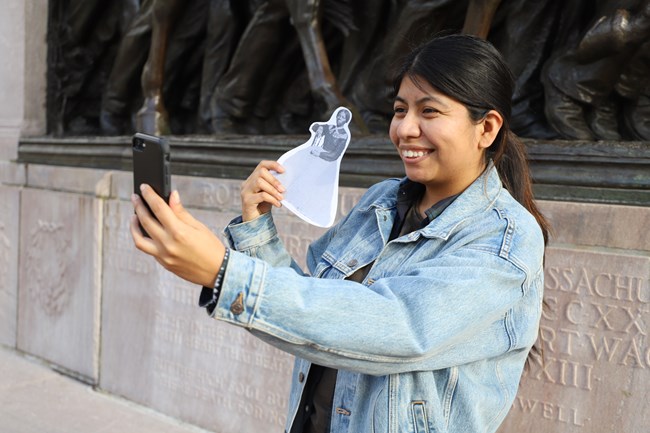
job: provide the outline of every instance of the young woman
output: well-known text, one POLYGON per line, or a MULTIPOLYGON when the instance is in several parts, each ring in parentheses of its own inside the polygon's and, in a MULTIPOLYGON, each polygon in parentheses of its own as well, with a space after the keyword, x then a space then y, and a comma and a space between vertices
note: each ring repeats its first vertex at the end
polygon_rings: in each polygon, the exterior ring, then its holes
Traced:
POLYGON ((160 223, 152 218, 137 198, 133 198, 137 214, 130 227, 136 246, 176 274, 204 287, 200 302, 214 318, 247 328, 256 336, 296 356, 287 426, 287 432, 494 432, 511 407, 527 356, 536 339, 542 304, 544 247, 546 224, 534 204, 524 147, 508 129, 513 80, 501 56, 488 42, 469 36, 453 35, 432 40, 409 54, 395 82, 394 116, 389 133, 406 170, 405 179, 389 179, 370 188, 353 210, 309 248, 307 277, 292 260, 277 235, 270 209, 279 205, 284 189, 269 171, 284 171, 276 162, 262 161, 242 186, 242 216, 226 228, 230 249, 185 211, 175 191, 168 207, 148 186, 142 189, 160 223), (138 228, 138 217, 152 239, 144 238, 138 228))

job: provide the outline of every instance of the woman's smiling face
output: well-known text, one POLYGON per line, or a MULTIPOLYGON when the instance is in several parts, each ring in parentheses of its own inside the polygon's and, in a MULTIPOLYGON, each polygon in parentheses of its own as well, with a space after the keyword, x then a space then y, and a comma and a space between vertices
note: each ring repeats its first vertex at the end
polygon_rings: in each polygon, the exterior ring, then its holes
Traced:
POLYGON ((432 87, 424 80, 418 80, 417 86, 409 77, 404 77, 394 103, 394 113, 389 132, 391 140, 396 147, 404 164, 407 177, 411 180, 425 185, 429 198, 435 201, 461 192, 481 174, 485 167, 484 155, 486 144, 481 138, 483 131, 483 122, 473 122, 466 107, 459 102, 441 93, 432 87))

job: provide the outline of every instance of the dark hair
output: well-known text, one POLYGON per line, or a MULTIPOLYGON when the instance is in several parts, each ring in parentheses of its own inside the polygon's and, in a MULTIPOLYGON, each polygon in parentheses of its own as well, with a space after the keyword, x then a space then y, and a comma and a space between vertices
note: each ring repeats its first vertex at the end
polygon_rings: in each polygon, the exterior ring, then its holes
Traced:
POLYGON ((403 78, 409 77, 417 87, 423 80, 437 90, 463 104, 468 110, 472 121, 477 122, 484 118, 491 109, 496 111, 503 117, 503 125, 491 146, 487 149, 486 157, 493 160, 505 187, 517 201, 525 207, 537 220, 547 242, 549 225, 537 207, 534 201, 526 150, 523 144, 510 129, 511 103, 514 86, 514 80, 511 72, 498 50, 489 42, 474 36, 459 34, 453 34, 435 38, 418 47, 405 57, 402 65, 395 77, 393 84, 394 95, 398 93, 403 78))

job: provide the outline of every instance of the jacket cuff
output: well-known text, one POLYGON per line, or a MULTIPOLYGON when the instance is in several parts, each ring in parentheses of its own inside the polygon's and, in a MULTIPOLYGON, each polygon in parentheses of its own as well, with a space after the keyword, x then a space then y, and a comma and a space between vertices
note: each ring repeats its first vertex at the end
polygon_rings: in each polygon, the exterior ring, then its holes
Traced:
POLYGON ((216 308, 212 314, 215 319, 223 320, 240 326, 249 327, 252 323, 262 291, 264 277, 268 265, 263 261, 235 251, 231 251, 228 266, 225 272, 216 308))
POLYGON ((251 221, 243 222, 240 216, 231 221, 224 231, 224 235, 230 244, 231 248, 237 251, 244 251, 267 243, 272 239, 277 237, 277 231, 270 211, 251 221))

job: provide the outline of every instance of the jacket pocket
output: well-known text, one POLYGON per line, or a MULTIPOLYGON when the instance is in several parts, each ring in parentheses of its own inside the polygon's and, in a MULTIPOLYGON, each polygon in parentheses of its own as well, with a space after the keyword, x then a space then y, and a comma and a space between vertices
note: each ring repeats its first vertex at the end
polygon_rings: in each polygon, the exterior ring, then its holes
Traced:
POLYGON ((414 429, 415 433, 429 433, 429 426, 427 417, 426 412, 426 406, 424 401, 413 401, 411 404, 411 408, 412 412, 414 429))

